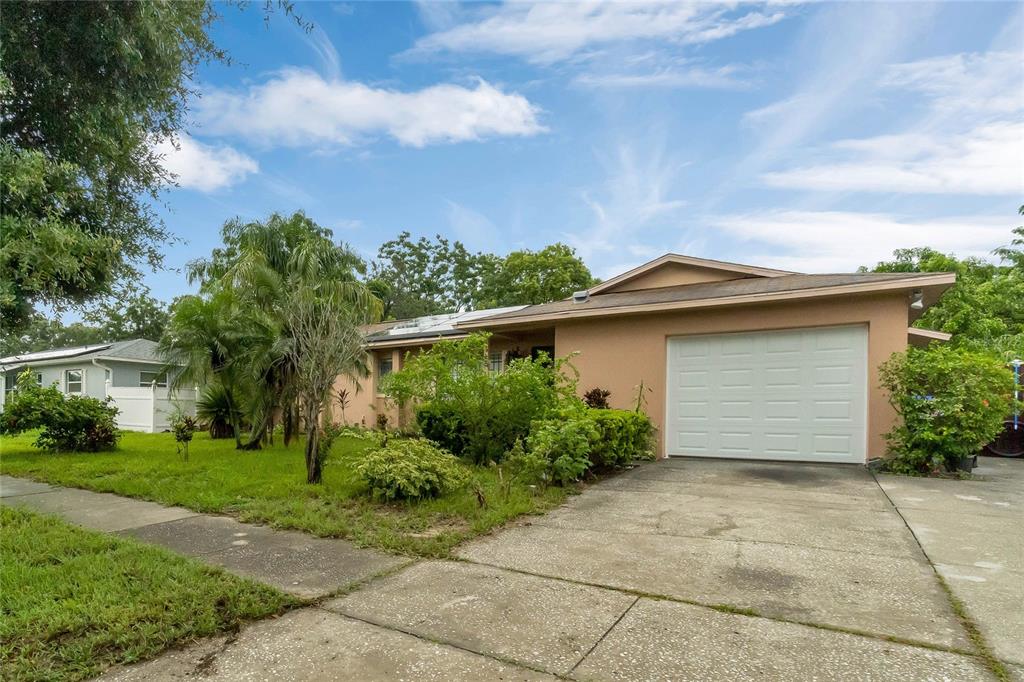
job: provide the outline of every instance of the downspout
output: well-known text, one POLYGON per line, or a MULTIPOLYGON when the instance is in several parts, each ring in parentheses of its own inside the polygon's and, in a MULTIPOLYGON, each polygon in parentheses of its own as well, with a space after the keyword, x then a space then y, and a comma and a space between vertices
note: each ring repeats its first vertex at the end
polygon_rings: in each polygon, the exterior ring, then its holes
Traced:
POLYGON ((104 398, 108 397, 109 393, 109 386, 108 381, 112 383, 112 369, 108 366, 102 364, 95 358, 90 361, 93 365, 105 371, 104 390, 104 398), (107 379, 107 373, 109 373, 110 380, 107 379))

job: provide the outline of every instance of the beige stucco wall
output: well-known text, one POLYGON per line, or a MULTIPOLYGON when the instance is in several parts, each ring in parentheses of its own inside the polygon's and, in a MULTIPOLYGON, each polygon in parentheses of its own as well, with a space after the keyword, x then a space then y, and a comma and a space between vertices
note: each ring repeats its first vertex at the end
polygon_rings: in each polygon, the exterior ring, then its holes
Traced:
POLYGON ((697 283, 721 281, 746 277, 745 274, 717 269, 669 262, 634 278, 608 288, 601 293, 620 292, 697 283))
POLYGON ((670 336, 858 324, 868 324, 868 457, 885 456, 884 435, 892 426, 895 415, 879 385, 877 369, 891 354, 906 348, 908 310, 905 292, 887 295, 832 298, 812 301, 725 307, 714 309, 583 319, 558 323, 555 330, 556 354, 561 357, 573 352, 579 352, 573 363, 580 372, 580 393, 598 386, 610 391, 612 407, 627 408, 633 404, 641 380, 652 389, 647 395, 647 411, 659 432, 659 453, 665 455, 662 434, 665 414, 667 341, 670 336))

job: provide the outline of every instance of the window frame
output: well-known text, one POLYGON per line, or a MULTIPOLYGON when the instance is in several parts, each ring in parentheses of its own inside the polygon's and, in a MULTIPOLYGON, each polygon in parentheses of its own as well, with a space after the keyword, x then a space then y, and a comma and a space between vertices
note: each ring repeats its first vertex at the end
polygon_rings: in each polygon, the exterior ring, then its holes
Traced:
POLYGON ((163 372, 146 370, 140 370, 139 386, 143 388, 150 388, 155 380, 157 388, 167 388, 167 373, 163 372), (153 375, 153 379, 146 381, 143 379, 143 375, 148 375, 153 375), (160 380, 162 376, 162 381, 160 380))
POLYGON ((505 351, 497 350, 493 350, 488 352, 488 369, 491 374, 497 374, 501 372, 506 368, 505 359, 505 351), (497 368, 495 365, 496 362, 497 368))
POLYGON ((85 370, 81 368, 74 369, 64 369, 64 392, 68 395, 83 395, 85 386, 85 370), (78 373, 78 379, 73 381, 70 378, 71 373, 78 373), (78 384, 78 390, 71 390, 71 384, 78 384))

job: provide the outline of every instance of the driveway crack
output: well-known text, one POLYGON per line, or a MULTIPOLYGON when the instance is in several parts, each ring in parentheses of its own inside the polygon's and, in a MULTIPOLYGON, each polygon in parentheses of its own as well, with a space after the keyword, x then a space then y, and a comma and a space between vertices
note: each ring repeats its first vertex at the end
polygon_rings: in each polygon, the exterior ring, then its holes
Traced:
POLYGON ((583 662, 604 640, 608 635, 623 619, 626 615, 639 601, 641 597, 637 596, 614 622, 576 663, 566 674, 568 676, 572 675, 575 671, 583 662))

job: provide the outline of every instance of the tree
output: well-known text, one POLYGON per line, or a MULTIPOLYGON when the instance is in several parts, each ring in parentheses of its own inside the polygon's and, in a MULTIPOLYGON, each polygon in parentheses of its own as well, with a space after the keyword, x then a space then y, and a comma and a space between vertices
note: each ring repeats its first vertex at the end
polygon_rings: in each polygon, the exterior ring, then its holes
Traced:
MULTIPOLYGON (((162 166, 159 143, 174 142, 183 125, 189 100, 197 94, 192 86, 199 64, 228 59, 208 35, 218 15, 208 0, 182 0, 174 2, 5 2, 0 27, 0 162, 4 202, 0 228, 0 267, 6 275, 0 287, 0 319, 5 329, 25 325, 38 302, 59 310, 112 294, 115 283, 138 278, 140 266, 158 267, 162 260, 160 246, 169 236, 151 204, 174 179, 162 166)), ((291 4, 282 0, 277 5, 293 17, 291 4)), ((274 8, 267 0, 265 13, 274 8)))
MULTIPOLYGON (((192 261, 187 267, 190 281, 199 284, 202 292, 229 291, 250 323, 262 330, 258 343, 254 342, 246 350, 246 372, 250 381, 249 408, 252 430, 243 448, 256 449, 279 409, 283 414, 286 444, 290 442, 298 422, 295 381, 296 368, 288 349, 293 340, 288 320, 293 293, 307 286, 318 285, 321 278, 337 285, 353 286, 358 283, 358 275, 365 274, 365 265, 359 256, 346 245, 333 243, 330 231, 318 225, 300 211, 288 216, 274 214, 264 221, 229 220, 222 229, 223 246, 215 249, 209 258, 192 261)), ((360 282, 359 294, 372 297, 360 282)))
POLYGON ((362 284, 357 282, 341 282, 324 279, 317 284, 314 269, 304 285, 289 291, 286 318, 291 334, 291 342, 288 347, 288 359, 294 370, 294 383, 303 408, 303 420, 306 432, 305 457, 308 484, 321 483, 322 465, 327 453, 321 444, 320 421, 322 412, 331 395, 331 389, 338 375, 357 373, 365 359, 364 338, 360 326, 379 317, 379 304, 362 284))
POLYGON ((219 290, 204 296, 184 296, 178 299, 172 307, 169 323, 165 334, 160 341, 160 350, 169 365, 183 368, 173 379, 175 387, 216 383, 222 388, 228 405, 228 414, 234 416, 231 425, 237 448, 241 448, 241 424, 239 404, 247 389, 246 382, 249 375, 246 365, 252 348, 264 343, 265 331, 240 309, 239 303, 231 291, 219 290))
POLYGON ((592 286, 596 281, 571 247, 557 242, 539 251, 515 251, 503 257, 487 253, 471 253, 460 241, 450 242, 439 235, 432 239, 424 237, 414 241, 408 232, 403 232, 396 238, 381 245, 367 285, 384 303, 385 317, 398 319, 500 306, 542 303, 567 297, 575 291, 592 286))
MULTIPOLYGON (((1015 236, 1007 246, 1000 247, 994 250, 993 254, 999 256, 1004 262, 1008 262, 1013 267, 1024 270, 1024 226, 1018 226, 1012 231, 1015 236)), ((1024 204, 1018 208, 1018 214, 1024 216, 1024 204)))
MULTIPOLYGON (((958 281, 946 293, 915 322, 915 326, 953 334, 953 343, 1015 356, 1024 353, 1024 275, 1024 250, 1019 248, 1024 241, 1016 236, 1010 244, 995 251, 1004 264, 997 264, 977 258, 960 259, 927 247, 896 250, 893 260, 876 264, 872 272, 956 272, 958 281)), ((1020 236, 1024 229, 1016 228, 1013 233, 1020 236)))
POLYGON ((570 297, 573 292, 589 288, 598 282, 571 247, 562 243, 555 243, 539 251, 522 250, 509 253, 488 276, 480 293, 480 307, 493 307, 544 303, 570 297))
POLYGON ((385 317, 399 319, 451 312, 471 307, 489 269, 494 265, 495 257, 487 254, 470 253, 460 241, 451 242, 437 234, 433 240, 423 237, 413 242, 409 232, 402 232, 396 239, 385 242, 378 250, 377 259, 372 265, 368 286, 383 301, 385 317))

